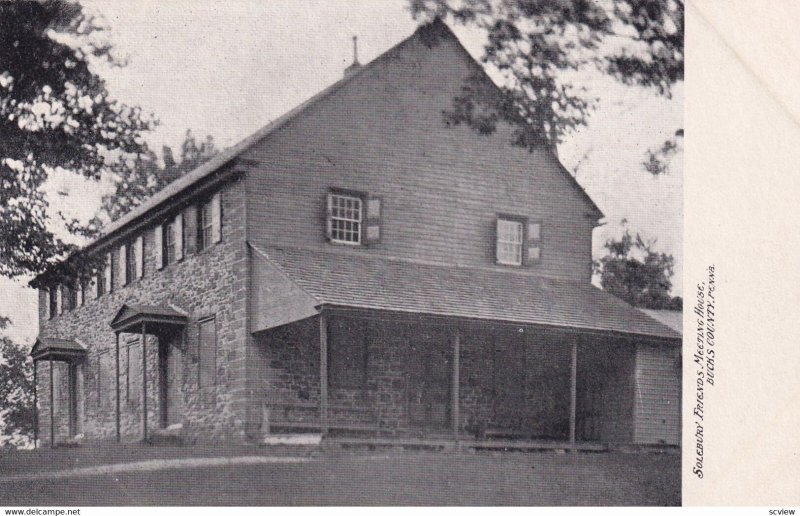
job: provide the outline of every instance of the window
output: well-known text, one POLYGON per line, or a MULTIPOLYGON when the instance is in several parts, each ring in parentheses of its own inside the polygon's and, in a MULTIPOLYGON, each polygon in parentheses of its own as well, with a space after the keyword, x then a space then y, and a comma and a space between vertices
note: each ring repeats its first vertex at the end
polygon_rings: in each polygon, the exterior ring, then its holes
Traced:
POLYGON ((367 377, 367 321, 357 319, 335 318, 330 321, 329 328, 328 364, 329 370, 329 383, 332 388, 362 389, 366 387, 367 377))
POLYGON ((165 255, 167 264, 174 263, 176 260, 176 249, 177 243, 175 227, 175 222, 167 225, 166 230, 165 248, 166 252, 165 255))
POLYGON ((58 301, 58 297, 56 292, 58 288, 53 289, 49 289, 47 292, 48 294, 49 312, 49 318, 55 317, 59 312, 58 301))
POLYGON ((216 382, 216 322, 214 317, 199 321, 199 336, 198 340, 199 348, 199 383, 201 388, 214 386, 216 382))
POLYGON ((109 293, 113 291, 114 272, 112 260, 112 253, 107 253, 106 257, 104 273, 104 293, 109 293))
POLYGON ((221 197, 218 192, 210 199, 199 206, 197 217, 198 222, 197 229, 197 246, 199 252, 210 247, 221 240, 221 197))
POLYGON ((73 310, 77 307, 77 292, 76 288, 72 285, 64 285, 63 288, 63 297, 62 301, 64 306, 63 309, 68 311, 73 310))
POLYGON ((357 245, 361 243, 362 209, 362 199, 359 197, 335 193, 328 194, 328 235, 331 241, 336 242, 357 245))
POLYGON ((198 248, 201 250, 210 246, 212 235, 212 229, 213 225, 212 216, 212 206, 210 201, 201 205, 199 213, 199 223, 198 228, 199 232, 198 237, 198 248))
POLYGON ((179 213, 169 223, 155 227, 156 259, 157 268, 160 269, 167 265, 177 262, 183 258, 183 214, 179 213))
POLYGON ((128 244, 126 247, 126 254, 125 261, 126 265, 125 270, 125 284, 129 284, 137 278, 137 265, 136 246, 133 244, 128 244))
POLYGON ((92 283, 91 284, 91 279, 86 277, 82 277, 79 281, 80 281, 80 291, 78 300, 79 302, 79 306, 83 306, 89 298, 89 294, 92 283))
POLYGON ((496 254, 497 262, 501 264, 510 265, 522 265, 523 253, 523 231, 524 225, 522 221, 501 217, 497 219, 497 231, 496 254))

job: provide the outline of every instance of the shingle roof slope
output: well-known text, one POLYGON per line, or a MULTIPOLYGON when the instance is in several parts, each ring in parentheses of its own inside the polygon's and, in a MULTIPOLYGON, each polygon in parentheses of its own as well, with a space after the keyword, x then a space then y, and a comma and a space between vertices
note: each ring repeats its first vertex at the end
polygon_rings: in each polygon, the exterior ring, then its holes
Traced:
POLYGON ((352 252, 325 252, 296 248, 266 248, 265 253, 298 284, 322 303, 355 307, 534 324, 641 335, 678 340, 679 334, 617 298, 591 285, 567 280, 541 277, 513 271, 434 264, 360 255, 352 252))

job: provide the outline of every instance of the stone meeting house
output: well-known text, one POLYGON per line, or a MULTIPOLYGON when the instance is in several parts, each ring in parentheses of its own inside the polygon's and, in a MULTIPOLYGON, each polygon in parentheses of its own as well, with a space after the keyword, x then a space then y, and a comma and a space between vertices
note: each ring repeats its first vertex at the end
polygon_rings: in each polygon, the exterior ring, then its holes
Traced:
POLYGON ((500 123, 495 134, 483 135, 464 125, 447 126, 443 116, 469 77, 482 70, 441 21, 421 25, 414 34, 367 65, 352 64, 338 82, 168 186, 110 226, 79 253, 104 258, 105 266, 88 276, 65 281, 40 276, 40 334, 31 352, 36 367, 37 435, 40 443, 153 440, 168 435, 189 442, 262 442, 268 436, 306 433, 333 439, 419 439, 476 442, 498 440, 565 445, 680 445, 680 335, 592 284, 592 233, 604 216, 549 149, 529 150, 512 145, 512 128, 500 123))

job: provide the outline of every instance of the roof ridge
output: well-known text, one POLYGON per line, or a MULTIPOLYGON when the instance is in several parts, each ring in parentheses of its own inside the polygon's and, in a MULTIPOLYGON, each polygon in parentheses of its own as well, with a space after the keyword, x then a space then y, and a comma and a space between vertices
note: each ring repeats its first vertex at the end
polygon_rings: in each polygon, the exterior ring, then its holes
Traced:
POLYGON ((153 209, 182 192, 189 187, 235 159, 245 151, 295 118, 318 101, 328 96, 389 57, 411 41, 419 36, 425 27, 434 25, 435 21, 420 26, 410 35, 355 71, 346 75, 282 114, 201 165, 191 170, 145 200, 130 211, 103 229, 99 237, 82 246, 77 252, 85 250, 98 244, 153 209))

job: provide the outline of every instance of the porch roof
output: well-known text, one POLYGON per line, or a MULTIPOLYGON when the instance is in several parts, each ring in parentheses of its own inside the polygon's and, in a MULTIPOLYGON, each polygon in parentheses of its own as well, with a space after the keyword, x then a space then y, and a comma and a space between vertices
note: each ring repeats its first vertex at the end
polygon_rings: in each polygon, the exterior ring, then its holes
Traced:
POLYGON ((74 340, 55 338, 37 337, 37 338, 31 350, 30 355, 34 361, 53 359, 57 361, 70 361, 83 359, 87 353, 86 348, 78 342, 74 340))
POLYGON ((124 304, 117 312, 110 325, 115 332, 123 332, 139 327, 142 322, 149 324, 151 332, 158 329, 180 327, 185 326, 188 320, 187 315, 169 307, 159 306, 133 305, 124 304))
POLYGON ((534 276, 517 271, 488 268, 444 265, 361 255, 348 251, 324 252, 295 248, 267 248, 264 253, 303 290, 323 304, 531 324, 606 332, 634 334, 665 339, 681 339, 678 333, 610 294, 587 283, 534 276))

